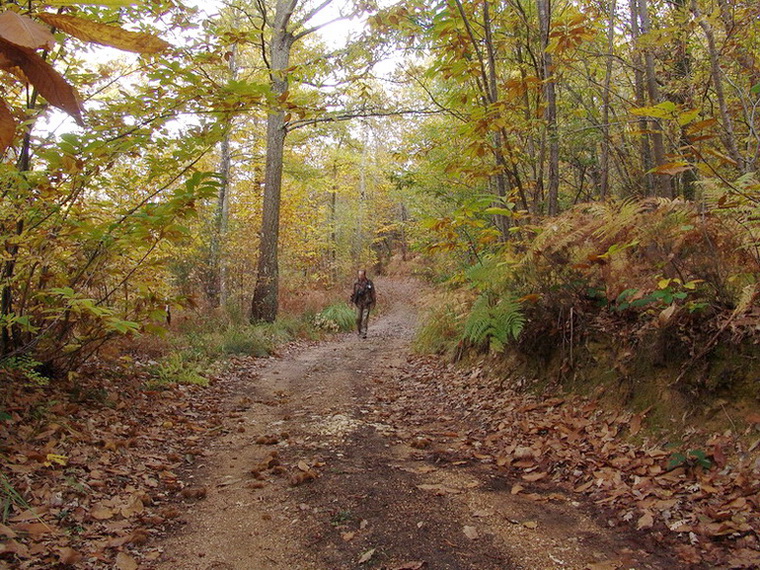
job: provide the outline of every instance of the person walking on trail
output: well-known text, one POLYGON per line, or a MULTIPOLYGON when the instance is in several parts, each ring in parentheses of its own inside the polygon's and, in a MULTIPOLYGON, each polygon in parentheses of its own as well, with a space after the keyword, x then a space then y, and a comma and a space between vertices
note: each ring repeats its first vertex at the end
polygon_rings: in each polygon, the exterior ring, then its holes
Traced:
POLYGON ((351 302, 356 306, 357 312, 357 334, 363 338, 367 338, 367 331, 369 315, 376 302, 376 291, 373 283, 366 275, 366 270, 359 270, 357 279, 353 286, 353 291, 351 297, 351 302))

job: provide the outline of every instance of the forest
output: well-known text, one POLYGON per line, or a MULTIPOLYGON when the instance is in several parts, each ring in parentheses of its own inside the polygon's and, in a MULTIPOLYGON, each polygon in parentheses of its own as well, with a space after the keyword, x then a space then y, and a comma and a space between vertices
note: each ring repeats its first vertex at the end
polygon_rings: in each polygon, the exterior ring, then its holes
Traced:
MULTIPOLYGON (((0 173, 0 568, 146 568, 158 560, 136 550, 161 533, 105 524, 118 516, 151 529, 171 524, 165 512, 150 523, 144 481, 166 501, 186 490, 169 467, 188 453, 173 450, 151 477, 143 473, 146 455, 128 455, 146 414, 181 438, 201 435, 162 414, 200 406, 204 438, 228 431, 213 417, 224 382, 300 344, 329 342, 355 327, 349 292, 357 269, 366 268, 379 285, 378 320, 394 315, 390 305, 407 302, 420 317, 409 354, 474 373, 461 390, 476 390, 484 380, 526 398, 588 398, 634 422, 626 436, 637 444, 677 441, 656 457, 683 474, 683 490, 701 484, 706 498, 678 523, 669 509, 638 505, 625 522, 664 541, 684 566, 752 568, 759 564, 760 376, 760 5, 751 1, 705 0, 230 0, 200 4, 179 0, 5 0, 0 11, 0 147, 3 157, 0 173), (91 466, 96 447, 131 474, 91 466), (108 488, 131 498, 126 503, 95 501, 108 488)), ((165 434, 152 439, 148 456, 164 455, 177 441, 165 434)), ((533 470, 493 453, 493 468, 533 470)), ((494 425, 508 405, 480 422, 494 425)), ((684 492, 661 489, 659 500, 684 492)), ((300 473, 316 472, 317 459, 300 473)))

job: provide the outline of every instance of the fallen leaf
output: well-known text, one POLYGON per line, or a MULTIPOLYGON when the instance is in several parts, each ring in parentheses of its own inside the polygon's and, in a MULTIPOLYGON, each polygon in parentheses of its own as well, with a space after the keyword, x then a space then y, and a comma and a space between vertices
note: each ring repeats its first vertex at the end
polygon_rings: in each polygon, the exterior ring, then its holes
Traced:
POLYGON ((343 540, 347 542, 352 540, 354 537, 356 533, 352 531, 348 531, 350 532, 343 532, 341 536, 343 540))
POLYGON ((113 518, 114 514, 115 514, 113 510, 105 506, 97 504, 90 511, 90 516, 97 520, 107 520, 113 518))
POLYGON ((474 526, 471 526, 465 525, 463 530, 466 537, 472 540, 475 540, 479 538, 479 534, 474 526))
POLYGON ((651 512, 645 511, 643 515, 638 519, 637 526, 637 530, 648 529, 652 527, 654 523, 654 518, 651 512))
POLYGON ((661 311, 658 317, 658 325, 661 327, 665 326, 674 314, 677 307, 676 307, 675 302, 665 309, 661 311))
POLYGON ((14 527, 18 530, 28 534, 35 540, 38 540, 42 535, 53 532, 53 530, 49 525, 42 522, 34 522, 30 523, 25 523, 19 524, 14 527))
POLYGON ((529 529, 535 529, 538 527, 538 523, 535 521, 526 521, 522 523, 522 526, 529 529))
POLYGON ((607 561, 592 563, 587 565, 583 570, 617 570, 620 566, 619 562, 607 561))
POLYGON ((299 461, 297 465, 298 469, 299 469, 304 472, 308 472, 310 470, 310 466, 305 462, 303 461, 299 461))
POLYGON ((1 523, 0 524, 0 536, 3 536, 9 538, 16 538, 17 534, 9 527, 1 523))
POLYGON ((84 555, 69 547, 64 547, 58 550, 59 563, 69 565, 75 564, 81 561, 84 555))
POLYGON ((636 414, 631 417, 629 428, 631 435, 636 435, 640 432, 642 424, 642 419, 643 419, 641 414, 636 414))
POLYGON ((363 564, 367 562, 371 559, 374 554, 376 550, 375 548, 368 550, 362 554, 358 561, 358 564, 363 564))
POLYGON ((524 490, 524 486, 518 483, 516 483, 512 486, 511 491, 511 495, 516 495, 520 493, 520 492, 524 490))
POLYGON ((145 509, 144 504, 139 496, 133 495, 129 500, 127 504, 120 509, 121 515, 126 518, 129 518, 136 515, 143 513, 145 509))
POLYGON ((120 570, 138 570, 138 565, 134 558, 128 554, 123 552, 119 552, 116 557, 115 561, 116 567, 120 570))
POLYGON ((193 499, 198 500, 206 498, 208 492, 205 487, 185 487, 180 493, 183 498, 189 499, 193 499))
POLYGON ((545 472, 535 472, 533 473, 529 473, 522 476, 522 479, 531 482, 535 482, 544 478, 549 474, 545 472))
POLYGON ((0 542, 0 555, 7 554, 13 554, 21 558, 28 558, 30 555, 29 550, 27 546, 14 540, 8 540, 10 541, 0 542))

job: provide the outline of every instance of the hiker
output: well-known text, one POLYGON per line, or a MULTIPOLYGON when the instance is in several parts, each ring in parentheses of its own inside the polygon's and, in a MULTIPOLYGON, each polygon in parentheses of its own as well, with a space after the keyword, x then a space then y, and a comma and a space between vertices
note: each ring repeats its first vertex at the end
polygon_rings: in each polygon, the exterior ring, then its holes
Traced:
POLYGON ((373 282, 367 278, 365 270, 359 270, 357 279, 353 286, 353 291, 351 297, 351 302, 357 307, 357 334, 363 338, 367 338, 367 332, 368 320, 371 309, 374 307, 376 300, 376 294, 373 282))

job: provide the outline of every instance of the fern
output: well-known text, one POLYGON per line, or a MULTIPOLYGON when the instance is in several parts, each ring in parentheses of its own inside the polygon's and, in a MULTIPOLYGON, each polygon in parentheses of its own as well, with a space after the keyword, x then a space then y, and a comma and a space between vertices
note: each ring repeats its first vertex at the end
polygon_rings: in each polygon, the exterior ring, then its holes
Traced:
POLYGON ((500 298, 496 303, 492 303, 489 295, 483 294, 475 301, 465 324, 463 335, 463 339, 468 341, 475 345, 482 346, 487 345, 492 352, 501 352, 510 341, 518 338, 525 324, 525 319, 519 303, 511 298, 500 298))

